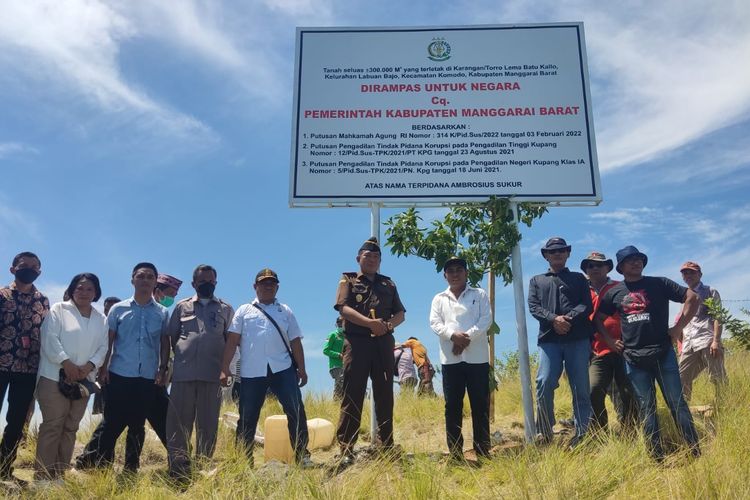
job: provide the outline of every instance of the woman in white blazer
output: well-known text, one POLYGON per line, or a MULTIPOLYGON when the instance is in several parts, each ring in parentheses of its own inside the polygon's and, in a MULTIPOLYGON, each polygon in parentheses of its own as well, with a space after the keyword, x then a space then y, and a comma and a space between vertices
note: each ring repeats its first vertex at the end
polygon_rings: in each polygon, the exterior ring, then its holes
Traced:
POLYGON ((101 297, 101 289, 97 276, 91 273, 80 273, 72 279, 66 291, 67 300, 53 305, 41 327, 41 353, 36 394, 42 415, 37 442, 35 480, 61 479, 68 468, 71 460, 78 428, 88 403, 88 395, 72 400, 61 392, 59 382, 61 378, 68 383, 76 383, 85 379, 94 382, 97 371, 104 359, 108 345, 108 334, 105 316, 91 305, 101 297))

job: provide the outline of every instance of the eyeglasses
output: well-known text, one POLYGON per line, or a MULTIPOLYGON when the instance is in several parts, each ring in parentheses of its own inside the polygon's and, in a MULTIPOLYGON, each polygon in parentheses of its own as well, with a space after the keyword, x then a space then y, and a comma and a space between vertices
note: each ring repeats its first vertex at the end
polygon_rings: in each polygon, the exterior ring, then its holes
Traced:
POLYGON ((586 269, 594 268, 606 267, 606 263, 600 262, 589 262, 586 267, 588 268, 586 269))
POLYGON ((569 250, 562 248, 560 249, 556 249, 546 250, 545 253, 550 254, 554 254, 565 253, 569 250))

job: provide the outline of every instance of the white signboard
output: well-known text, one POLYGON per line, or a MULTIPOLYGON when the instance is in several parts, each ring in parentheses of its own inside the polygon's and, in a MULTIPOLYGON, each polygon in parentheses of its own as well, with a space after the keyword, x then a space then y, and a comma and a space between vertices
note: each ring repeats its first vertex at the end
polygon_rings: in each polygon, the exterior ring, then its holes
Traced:
POLYGON ((323 204, 341 205, 381 202, 400 203, 482 201, 493 195, 523 201, 599 203, 601 197, 582 23, 529 25, 411 28, 298 28, 291 160, 290 205, 323 204))

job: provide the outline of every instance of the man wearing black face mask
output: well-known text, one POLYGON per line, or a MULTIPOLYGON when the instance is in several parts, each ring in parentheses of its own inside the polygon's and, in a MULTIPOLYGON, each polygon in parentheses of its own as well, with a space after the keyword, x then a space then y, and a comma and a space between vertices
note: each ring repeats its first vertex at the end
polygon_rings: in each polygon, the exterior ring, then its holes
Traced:
POLYGON ((48 298, 40 293, 32 283, 40 274, 41 265, 38 257, 30 252, 22 252, 14 257, 10 271, 15 277, 14 281, 8 286, 0 288, 0 409, 8 389, 8 406, 5 429, 0 447, 0 480, 12 480, 13 464, 19 442, 23 435, 23 428, 27 412, 32 401, 36 382, 40 356, 40 327, 50 308, 48 298))
POLYGON ((174 349, 173 373, 167 422, 167 436, 170 476, 184 479, 190 472, 189 444, 194 423, 197 435, 196 454, 198 458, 207 459, 211 457, 215 447, 221 401, 221 389, 219 378, 227 331, 233 316, 233 307, 213 295, 217 280, 216 270, 208 265, 200 265, 194 270, 192 285, 196 291, 196 295, 178 302, 171 317, 166 335, 162 338, 161 369, 167 371, 170 349, 174 349))

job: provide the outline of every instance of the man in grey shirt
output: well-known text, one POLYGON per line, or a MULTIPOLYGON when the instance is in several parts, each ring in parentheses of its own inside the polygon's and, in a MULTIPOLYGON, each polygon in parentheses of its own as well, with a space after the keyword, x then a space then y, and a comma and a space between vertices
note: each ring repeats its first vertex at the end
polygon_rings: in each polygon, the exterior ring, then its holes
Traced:
POLYGON ((189 474, 191 466, 189 445, 194 424, 196 429, 196 457, 206 459, 212 456, 215 448, 222 393, 219 378, 227 331, 233 316, 233 307, 213 295, 217 280, 216 270, 208 265, 200 265, 194 270, 192 285, 197 294, 177 303, 162 341, 161 369, 168 367, 170 349, 174 350, 173 374, 170 395, 170 404, 167 416, 167 444, 170 476, 183 479, 189 474))

